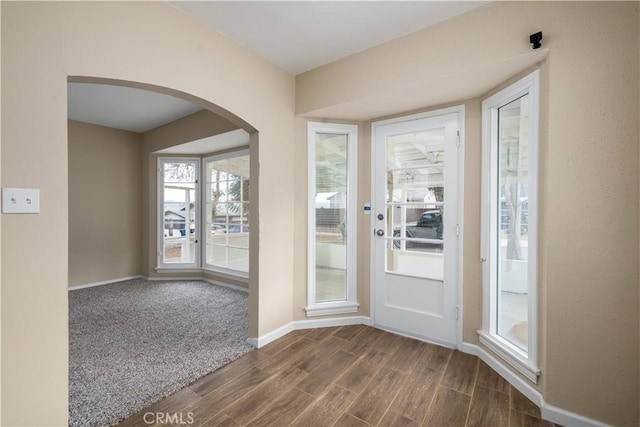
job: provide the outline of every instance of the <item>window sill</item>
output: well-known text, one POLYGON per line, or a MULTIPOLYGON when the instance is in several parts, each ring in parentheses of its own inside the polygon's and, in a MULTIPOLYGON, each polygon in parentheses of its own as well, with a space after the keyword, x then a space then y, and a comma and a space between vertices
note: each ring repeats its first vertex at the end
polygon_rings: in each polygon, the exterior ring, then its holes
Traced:
POLYGON ((485 346, 536 385, 540 374, 540 370, 527 359, 526 354, 512 347, 505 341, 501 338, 479 329, 478 333, 480 341, 485 346))
POLYGON ((320 303, 308 306, 305 309, 308 318, 309 317, 328 315, 354 313, 358 311, 359 305, 358 303, 350 302, 343 302, 335 303, 329 302, 331 303, 320 303))

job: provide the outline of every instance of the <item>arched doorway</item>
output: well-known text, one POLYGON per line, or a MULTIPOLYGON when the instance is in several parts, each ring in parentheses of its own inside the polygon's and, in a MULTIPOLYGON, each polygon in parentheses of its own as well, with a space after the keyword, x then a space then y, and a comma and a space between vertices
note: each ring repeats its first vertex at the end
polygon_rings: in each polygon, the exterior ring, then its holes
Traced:
MULTIPOLYGON (((198 107, 197 111, 185 117, 168 122, 151 129, 139 132, 140 154, 139 166, 141 170, 139 222, 140 257, 139 276, 171 279, 182 278, 213 278, 217 281, 227 281, 234 285, 233 278, 223 275, 219 275, 200 269, 170 271, 161 271, 154 256, 159 250, 155 236, 155 231, 163 227, 158 212, 157 176, 154 172, 159 157, 185 152, 173 149, 191 144, 191 150, 195 146, 193 139, 200 143, 198 151, 192 151, 191 155, 202 157, 218 151, 220 147, 215 146, 218 136, 236 132, 245 133, 248 146, 248 157, 257 158, 258 135, 256 130, 243 120, 228 111, 200 98, 177 91, 156 86, 125 81, 77 77, 70 77, 68 83, 82 85, 98 85, 115 88, 125 88, 170 96, 192 103, 198 107), (181 129, 190 130, 183 135, 175 133, 181 129), (209 138, 209 142, 203 140, 209 138)), ((253 215, 247 215, 249 223, 247 229, 256 230, 247 237, 251 240, 248 251, 249 261, 248 281, 247 286, 249 301, 257 294, 251 290, 257 288, 257 217, 253 215)), ((70 187, 69 226, 70 236, 74 231, 72 200, 73 192, 70 187)), ((257 194, 258 182, 256 173, 251 173, 248 180, 253 194, 257 194)), ((251 312, 252 308, 257 309, 257 304, 248 302, 249 324, 257 318, 257 313, 251 312)), ((252 212, 257 212, 258 197, 249 195, 252 212)), ((252 170, 257 170, 257 161, 250 162, 252 170)), ((70 264, 72 260, 71 254, 74 239, 70 239, 70 264)), ((184 226, 185 232, 189 237, 189 227, 184 226)), ((99 239, 89 239, 100 245, 99 239)), ((112 168, 117 169, 119 164, 114 164, 112 168)), ((99 159, 102 164, 107 158, 99 159)), ((73 164, 70 158, 69 167, 73 164)), ((226 145, 222 150, 230 148, 226 145)), ((119 194, 114 199, 120 199, 119 194)))

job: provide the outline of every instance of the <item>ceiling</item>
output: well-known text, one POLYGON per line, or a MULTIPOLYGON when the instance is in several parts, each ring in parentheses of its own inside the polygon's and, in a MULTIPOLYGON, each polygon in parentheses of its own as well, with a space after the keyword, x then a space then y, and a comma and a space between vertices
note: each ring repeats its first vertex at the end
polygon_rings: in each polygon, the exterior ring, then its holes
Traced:
MULTIPOLYGON (((293 74, 298 74, 437 23, 485 4, 479 1, 172 1, 172 5, 269 61, 293 74)), ((84 83, 68 83, 68 117, 74 120, 141 133, 199 111, 200 107, 174 97, 133 88, 84 83)))
POLYGON ((171 1, 174 6, 272 63, 296 75, 438 23, 487 3, 480 1, 171 1))
POLYGON ((135 132, 142 133, 199 111, 202 108, 191 103, 174 97, 158 93, 134 88, 109 85, 82 83, 68 83, 68 119, 135 132))
POLYGON ((235 130, 182 144, 171 147, 155 152, 165 154, 199 154, 211 152, 213 146, 218 151, 245 146, 249 147, 250 137, 249 133, 242 129, 235 130))

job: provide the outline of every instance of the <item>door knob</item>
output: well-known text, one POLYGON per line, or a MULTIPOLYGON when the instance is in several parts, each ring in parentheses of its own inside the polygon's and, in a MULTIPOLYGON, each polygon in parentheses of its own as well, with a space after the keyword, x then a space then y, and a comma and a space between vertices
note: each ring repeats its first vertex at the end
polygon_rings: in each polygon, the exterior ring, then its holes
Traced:
POLYGON ((384 219, 384 215, 380 213, 380 214, 377 215, 377 219, 379 220, 383 220, 384 219))
POLYGON ((376 232, 376 235, 381 237, 384 236, 384 230, 380 229, 379 228, 376 232))

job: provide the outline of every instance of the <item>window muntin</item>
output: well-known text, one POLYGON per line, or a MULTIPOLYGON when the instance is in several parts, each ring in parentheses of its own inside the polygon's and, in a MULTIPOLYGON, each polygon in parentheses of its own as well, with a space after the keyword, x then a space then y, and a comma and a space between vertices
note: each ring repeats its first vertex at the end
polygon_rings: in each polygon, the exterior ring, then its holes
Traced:
POLYGON ((207 268, 216 269, 224 271, 229 270, 248 273, 249 269, 249 190, 250 166, 248 149, 229 154, 210 157, 204 160, 205 190, 204 198, 205 222, 203 230, 205 236, 204 263, 207 268))
POLYGON ((494 95, 483 102, 483 202, 482 257, 484 264, 484 279, 483 327, 480 333, 480 341, 533 382, 537 382, 537 281, 537 196, 538 152, 537 140, 538 112, 538 72, 536 71, 494 95))
POLYGON ((245 149, 203 159, 158 157, 158 269, 192 269, 201 267, 244 278, 248 277, 249 263, 249 151, 245 149))
POLYGON ((404 275, 440 280, 444 278, 443 233, 444 204, 445 128, 440 127, 427 130, 390 135, 386 139, 386 188, 385 195, 387 224, 386 229, 386 237, 395 237, 387 242, 386 261, 386 272, 404 275))
POLYGON ((356 161, 357 127, 352 125, 342 125, 315 123, 309 123, 308 144, 309 174, 309 235, 308 257, 309 261, 307 316, 353 312, 357 310, 355 257, 356 235, 356 161))

